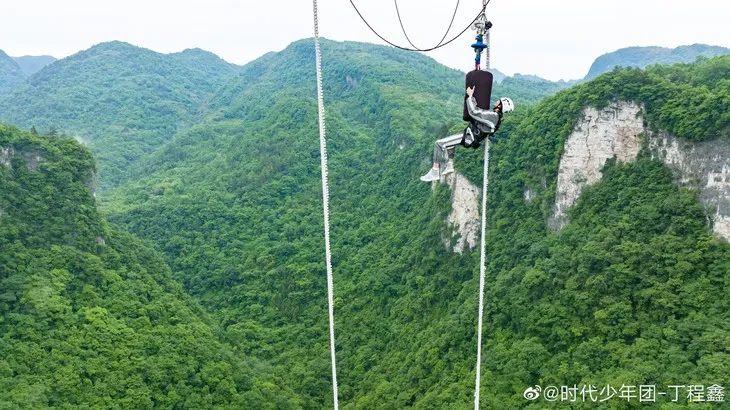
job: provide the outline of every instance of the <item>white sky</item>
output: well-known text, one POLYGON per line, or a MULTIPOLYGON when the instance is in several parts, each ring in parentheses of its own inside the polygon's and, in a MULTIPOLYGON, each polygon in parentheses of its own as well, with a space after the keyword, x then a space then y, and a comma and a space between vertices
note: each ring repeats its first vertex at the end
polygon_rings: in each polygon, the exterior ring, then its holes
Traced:
MULTIPOLYGON (((64 57, 103 41, 120 40, 162 52, 172 52, 195 46, 209 50, 234 63, 245 63, 269 51, 281 50, 294 40, 312 36, 311 0, 180 0, 176 1, 134 0, 24 0, 0 2, 0 47, 10 55, 43 54, 64 57)), ((552 80, 582 78, 597 55, 623 47, 637 45, 673 46, 696 43, 730 46, 730 0, 555 0, 491 0, 489 15, 495 26, 492 32, 494 66, 507 73, 536 74, 552 80)), ((416 44, 425 46, 438 41, 448 23, 456 0, 399 0, 406 26, 416 44)), ((381 43, 360 21, 346 0, 320 0, 320 24, 322 35, 332 39, 381 43)), ((389 37, 404 45, 392 0, 355 0, 358 5, 373 25, 389 37)), ((472 39, 471 32, 453 44, 429 55, 446 65, 464 70, 471 69, 473 54, 468 46, 472 39)), ((481 0, 461 0, 462 7, 454 27, 461 30, 480 7, 481 0)))

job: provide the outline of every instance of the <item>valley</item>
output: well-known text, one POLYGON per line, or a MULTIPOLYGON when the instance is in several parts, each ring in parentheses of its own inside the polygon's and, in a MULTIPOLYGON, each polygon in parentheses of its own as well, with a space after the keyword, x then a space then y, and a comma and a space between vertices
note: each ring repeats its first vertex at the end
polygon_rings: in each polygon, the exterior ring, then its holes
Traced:
MULTIPOLYGON (((0 121, 0 150, 0 407, 36 407, 319 408, 331 406, 313 46, 310 38, 238 67, 198 48, 165 55, 119 42, 104 43, 54 62, 0 94, 0 121)), ((583 83, 551 82, 527 76, 509 76, 495 86, 494 96, 512 96, 519 108, 506 119, 492 150, 487 235, 488 256, 482 403, 485 408, 525 407, 524 388, 535 385, 686 382, 729 385, 727 280, 730 276, 730 248, 722 227, 729 213, 730 57, 720 56, 689 63, 611 70, 583 83)), ((323 41, 325 98, 327 102, 337 341, 341 404, 347 408, 463 408, 472 403, 479 252, 472 249, 479 235, 462 240, 449 215, 477 199, 479 193, 454 201, 455 185, 426 185, 417 179, 430 165, 433 140, 462 129, 463 74, 423 56, 369 43, 323 41)), ((462 186, 481 186, 481 151, 459 149, 455 162, 462 186)))

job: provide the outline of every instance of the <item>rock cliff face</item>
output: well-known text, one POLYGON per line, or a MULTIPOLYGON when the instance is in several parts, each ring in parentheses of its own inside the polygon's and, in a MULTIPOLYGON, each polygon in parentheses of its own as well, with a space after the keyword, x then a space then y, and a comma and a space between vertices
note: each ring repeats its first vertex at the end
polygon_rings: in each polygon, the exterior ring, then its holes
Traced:
MULTIPOLYGON (((730 143, 725 138, 702 142, 693 142, 664 133, 654 133, 646 126, 640 105, 632 102, 618 102, 600 110, 590 107, 584 109, 580 120, 565 142, 564 151, 559 164, 555 202, 548 223, 552 229, 559 230, 568 223, 567 211, 575 204, 585 187, 600 181, 602 177, 602 170, 608 160, 615 159, 618 163, 634 161, 643 147, 648 149, 653 157, 660 160, 674 172, 677 184, 698 190, 700 202, 706 207, 715 232, 718 237, 730 240, 730 143)), ((449 175, 441 180, 451 188, 452 210, 447 219, 448 224, 453 228, 453 238, 444 238, 445 246, 451 246, 455 237, 453 252, 460 253, 474 249, 477 244, 480 220, 479 209, 480 189, 458 172, 449 175)), ((535 194, 528 189, 524 193, 524 200, 530 202, 535 194)))
POLYGON ((0 146, 0 165, 8 168, 12 168, 12 159, 16 154, 21 156, 29 170, 34 171, 38 168, 38 166, 45 160, 41 155, 34 151, 24 152, 18 152, 12 147, 4 147, 0 146))
POLYGON ((700 201, 707 208, 713 223, 714 232, 721 238, 730 239, 730 144, 727 140, 721 139, 697 143, 688 141, 663 133, 655 134, 644 125, 641 106, 630 102, 618 102, 599 111, 591 107, 584 109, 582 118, 566 141, 559 167, 555 202, 549 224, 554 229, 561 229, 567 222, 567 210, 576 202, 585 186, 598 182, 602 178, 601 170, 608 160, 614 158, 619 162, 626 162, 635 160, 643 143, 654 157, 663 161, 674 173, 678 184, 698 190, 700 201))
MULTIPOLYGON (((445 177, 445 182, 451 187, 452 195, 452 209, 446 221, 454 228, 453 234, 456 238, 456 243, 454 244, 453 251, 460 254, 467 250, 472 250, 476 246, 480 227, 479 201, 480 197, 480 189, 469 181, 465 176, 456 172, 445 177)), ((445 238, 446 245, 450 246, 452 242, 452 238, 445 238)))
POLYGON ((672 169, 678 183, 698 190, 700 200, 708 210, 713 223, 713 230, 720 237, 730 240, 730 140, 715 140, 696 143, 689 142, 665 133, 650 137, 649 146, 653 156, 660 159, 672 169))
POLYGON ((548 224, 554 229, 561 229, 567 222, 567 210, 576 202, 584 187, 595 183, 602 178, 601 170, 608 159, 615 158, 620 162, 633 161, 640 150, 640 135, 644 130, 643 120, 640 115, 641 107, 632 103, 621 103, 600 110, 590 107, 583 111, 582 118, 566 141, 559 167, 556 196, 552 217, 548 224))
POLYGON ((10 168, 11 166, 11 158, 12 158, 14 154, 14 150, 11 148, 7 147, 0 147, 0 166, 4 166, 10 168))

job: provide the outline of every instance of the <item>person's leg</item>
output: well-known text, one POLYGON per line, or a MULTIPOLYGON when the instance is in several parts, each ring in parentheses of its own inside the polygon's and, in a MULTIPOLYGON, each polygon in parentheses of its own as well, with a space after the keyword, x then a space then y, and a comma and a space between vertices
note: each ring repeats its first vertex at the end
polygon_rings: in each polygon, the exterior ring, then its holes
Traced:
POLYGON ((437 140, 434 146, 433 165, 430 171, 419 179, 425 182, 432 182, 438 180, 443 175, 453 172, 453 152, 455 147, 460 144, 462 138, 462 134, 457 134, 437 140))
POLYGON ((453 163, 455 150, 456 146, 460 145, 464 135, 456 134, 437 141, 437 143, 440 147, 440 167, 441 175, 445 175, 454 171, 454 167, 453 163))
POLYGON ((448 137, 440 139, 436 143, 443 147, 444 150, 450 150, 461 144, 462 134, 455 134, 448 137))
POLYGON ((420 177, 420 181, 429 182, 437 181, 440 177, 440 173, 443 155, 444 155, 442 147, 439 143, 440 140, 437 140, 434 145, 433 162, 432 168, 424 175, 420 177))

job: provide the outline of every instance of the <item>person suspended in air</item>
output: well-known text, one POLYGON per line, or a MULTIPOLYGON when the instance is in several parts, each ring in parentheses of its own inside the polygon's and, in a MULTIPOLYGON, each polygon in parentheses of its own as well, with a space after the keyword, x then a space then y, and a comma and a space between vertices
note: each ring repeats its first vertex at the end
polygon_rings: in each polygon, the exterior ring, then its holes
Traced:
POLYGON ((492 109, 489 109, 492 90, 493 76, 490 72, 477 69, 468 73, 466 77, 466 90, 464 100, 463 119, 469 123, 462 133, 440 139, 435 142, 433 166, 429 172, 420 178, 423 182, 433 182, 454 171, 453 166, 454 149, 459 145, 469 148, 477 149, 486 138, 492 139, 494 135, 498 130, 504 113, 510 112, 515 108, 512 100, 508 98, 501 98, 492 109))

